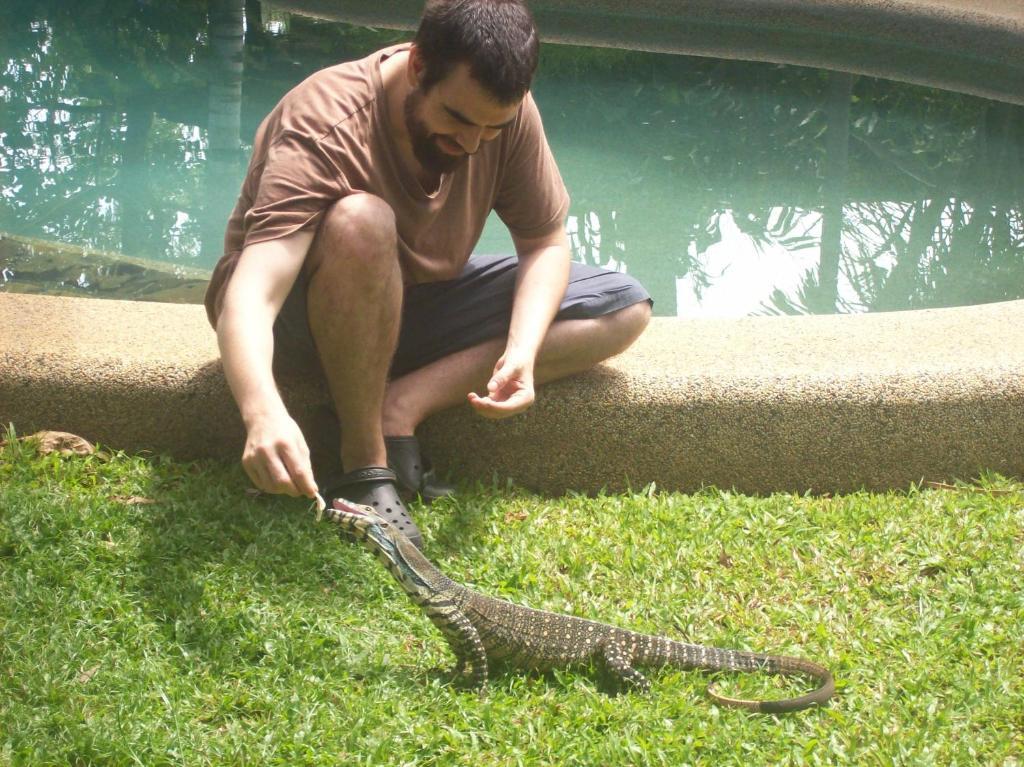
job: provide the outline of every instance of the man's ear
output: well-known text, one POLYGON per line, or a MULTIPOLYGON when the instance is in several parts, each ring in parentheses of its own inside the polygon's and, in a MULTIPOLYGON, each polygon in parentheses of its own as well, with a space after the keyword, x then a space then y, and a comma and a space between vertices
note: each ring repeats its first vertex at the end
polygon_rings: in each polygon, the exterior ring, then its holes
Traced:
POLYGON ((407 78, 410 85, 414 88, 418 87, 421 80, 425 66, 422 55, 416 45, 412 44, 409 50, 407 69, 407 78))

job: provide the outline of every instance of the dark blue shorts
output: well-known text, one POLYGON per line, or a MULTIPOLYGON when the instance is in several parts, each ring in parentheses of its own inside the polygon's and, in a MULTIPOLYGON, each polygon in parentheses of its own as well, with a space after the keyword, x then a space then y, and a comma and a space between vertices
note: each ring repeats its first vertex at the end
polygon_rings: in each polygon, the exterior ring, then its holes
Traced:
MULTIPOLYGON (((472 256, 459 277, 452 280, 411 285, 405 289, 400 336, 390 375, 396 377, 462 350, 495 338, 506 338, 509 329, 518 261, 515 256, 472 256)), ((569 285, 555 320, 595 318, 643 301, 652 302, 648 292, 630 275, 572 262, 569 285)), ((307 317, 305 281, 301 275, 282 308, 275 324, 275 365, 289 367, 318 367, 316 352, 307 317)))

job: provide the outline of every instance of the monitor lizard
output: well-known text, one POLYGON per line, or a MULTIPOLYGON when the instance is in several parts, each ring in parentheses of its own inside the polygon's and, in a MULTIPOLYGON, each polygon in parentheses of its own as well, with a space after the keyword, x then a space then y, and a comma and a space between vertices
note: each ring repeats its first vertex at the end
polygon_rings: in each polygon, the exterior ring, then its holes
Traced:
POLYGON ((544 671, 594 662, 605 669, 620 687, 648 692, 650 681, 634 665, 712 671, 737 671, 806 676, 818 683, 816 690, 796 697, 777 700, 751 700, 723 697, 709 684, 708 695, 717 702, 765 713, 784 713, 826 703, 836 691, 831 672, 817 663, 794 657, 747 652, 683 643, 664 637, 638 633, 592 620, 529 608, 478 593, 449 579, 399 530, 367 507, 338 499, 322 513, 340 526, 343 534, 367 547, 385 566, 415 604, 419 606, 445 637, 457 660, 455 671, 475 687, 486 685, 489 663, 500 660, 517 667, 544 671))

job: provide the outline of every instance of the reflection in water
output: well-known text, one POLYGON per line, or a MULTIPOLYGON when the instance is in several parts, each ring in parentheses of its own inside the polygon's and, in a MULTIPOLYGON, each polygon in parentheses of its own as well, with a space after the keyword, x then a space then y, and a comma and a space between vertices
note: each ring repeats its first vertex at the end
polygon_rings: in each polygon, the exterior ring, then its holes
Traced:
POLYGON ((205 201, 203 220, 202 253, 205 261, 214 262, 222 255, 224 225, 234 207, 235 197, 226 193, 222 187, 224 179, 236 179, 244 165, 241 140, 242 91, 244 67, 243 51, 245 30, 245 0, 209 0, 209 35, 212 57, 208 72, 207 164, 205 178, 205 201))
POLYGON ((756 238, 743 232, 738 225, 734 211, 724 210, 713 220, 718 239, 701 252, 690 251, 696 267, 675 281, 677 312, 680 316, 727 317, 765 312, 766 297, 773 293, 785 295, 800 291, 808 275, 816 275, 819 263, 818 241, 821 233, 821 212, 776 208, 770 212, 763 237, 756 238))
MULTIPOLYGON (((1024 109, 903 84, 793 67, 547 45, 535 94, 573 202, 566 228, 577 260, 632 272, 650 288, 659 314, 735 316, 752 313, 859 312, 992 301, 1024 297, 1024 109)), ((45 0, 5 10, 0 30, 0 230, 209 269, 220 254, 224 225, 236 198, 255 126, 285 92, 314 70, 362 55, 409 35, 317 21, 276 11, 253 0, 185 0, 173 4, 45 0)), ((0 262, 0 290, 28 289, 27 277, 43 275, 23 260, 0 262)), ((80 254, 72 254, 61 276, 64 291, 96 292, 99 276, 87 270, 80 288, 80 254)), ((512 247, 499 224, 489 223, 479 249, 489 253, 512 247)))
POLYGON ((900 84, 792 68, 663 58, 664 67, 633 79, 612 71, 574 91, 551 88, 540 93, 548 128, 574 196, 574 215, 581 220, 594 210, 606 221, 604 199, 610 195, 617 220, 615 239, 626 247, 614 257, 654 288, 661 312, 688 316, 857 311, 936 306, 1007 299, 1024 296, 1024 252, 1022 241, 1024 114, 1020 108, 900 84), (996 212, 996 225, 953 223, 984 200, 996 212), (635 94, 624 117, 615 107, 624 94, 635 94), (930 219, 922 214, 949 206, 950 216, 930 219), (556 145, 562 135, 571 136, 571 143, 556 145))
POLYGON ((4 49, 12 54, 4 63, 2 103, 13 129, 6 135, 2 152, 4 204, 0 212, 0 229, 137 255, 158 253, 171 260, 188 256, 194 245, 181 225, 182 201, 191 197, 194 186, 190 178, 201 161, 194 148, 198 121, 184 120, 195 91, 206 84, 184 67, 205 16, 147 7, 111 13, 104 3, 88 2, 74 5, 56 3, 10 9, 2 29, 4 49))
POLYGON ((843 219, 849 163, 850 110, 853 91, 854 77, 846 73, 831 73, 829 77, 826 140, 823 164, 823 185, 820 244, 820 261, 817 280, 817 290, 804 295, 812 312, 831 313, 835 311, 838 298, 838 284, 842 245, 843 219))

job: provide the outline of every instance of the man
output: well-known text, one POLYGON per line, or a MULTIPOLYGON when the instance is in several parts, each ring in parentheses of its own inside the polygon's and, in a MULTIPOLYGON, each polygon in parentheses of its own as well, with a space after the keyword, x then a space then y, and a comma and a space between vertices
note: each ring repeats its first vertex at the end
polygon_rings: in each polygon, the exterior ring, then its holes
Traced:
POLYGON ((582 371, 631 345, 650 317, 650 296, 631 277, 571 263, 564 227, 569 202, 529 91, 540 44, 531 16, 520 0, 429 0, 414 41, 315 73, 285 96, 257 130, 251 163, 226 234, 226 253, 216 268, 205 303, 217 333, 225 372, 248 433, 242 462, 254 485, 267 492, 313 496, 317 490, 306 441, 278 395, 273 375, 275 365, 296 365, 323 370, 340 423, 343 473, 327 481, 323 495, 374 505, 419 544, 421 536, 401 503, 400 492, 427 493, 414 431, 427 416, 466 400, 483 417, 504 418, 531 406, 536 384, 582 371), (510 229, 517 257, 469 258, 492 207, 510 229))

